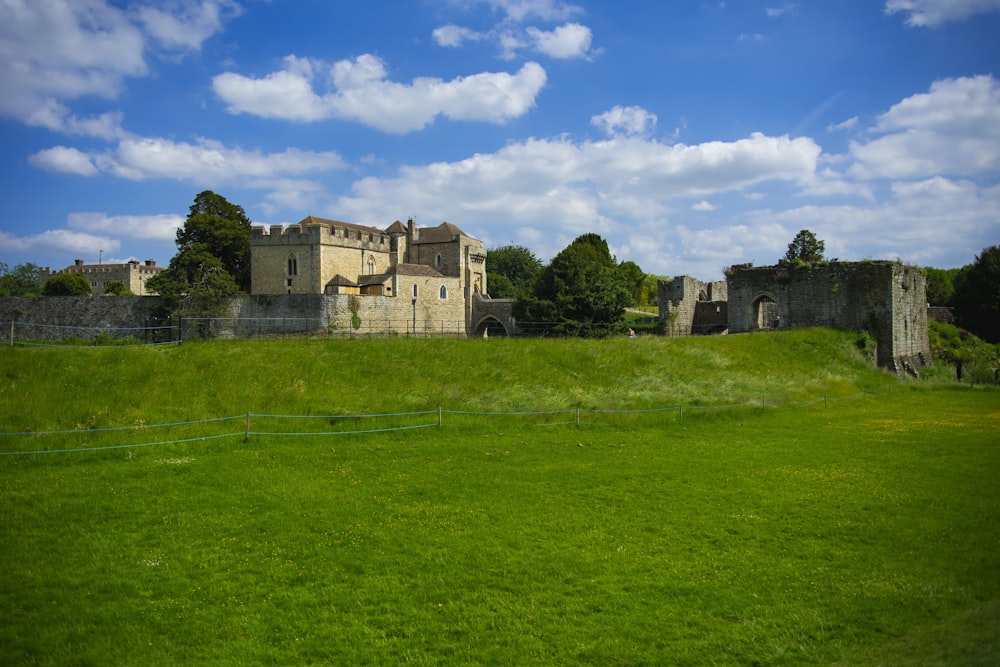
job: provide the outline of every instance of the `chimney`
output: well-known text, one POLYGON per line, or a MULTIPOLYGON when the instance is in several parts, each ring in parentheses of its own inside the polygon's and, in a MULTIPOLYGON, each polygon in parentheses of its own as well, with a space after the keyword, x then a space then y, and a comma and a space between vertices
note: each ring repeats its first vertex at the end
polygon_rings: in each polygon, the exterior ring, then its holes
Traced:
POLYGON ((84 260, 82 259, 75 259, 74 261, 74 265, 77 266, 81 266, 84 264, 84 260))
POLYGON ((152 259, 149 259, 145 260, 145 265, 148 267, 155 267, 156 265, 156 260, 152 259))

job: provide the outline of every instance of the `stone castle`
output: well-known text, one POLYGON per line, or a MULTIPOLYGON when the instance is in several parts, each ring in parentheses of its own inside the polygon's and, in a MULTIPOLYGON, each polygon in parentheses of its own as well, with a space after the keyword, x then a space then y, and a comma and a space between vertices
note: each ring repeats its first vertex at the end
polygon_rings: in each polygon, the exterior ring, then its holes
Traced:
POLYGON ((487 296, 486 247, 454 225, 446 221, 435 227, 418 228, 411 218, 406 225, 397 220, 384 230, 373 227, 309 216, 294 225, 252 226, 251 231, 251 295, 324 295, 323 309, 332 326, 376 327, 387 332, 471 336, 499 326, 510 334, 509 310, 487 296))
POLYGON ((146 281, 165 268, 158 267, 155 260, 147 260, 142 265, 136 260, 131 260, 125 263, 105 264, 87 264, 81 259, 76 259, 74 264, 68 266, 63 269, 54 271, 47 266, 39 271, 39 282, 42 287, 53 276, 62 273, 78 273, 84 275, 89 281, 93 295, 100 296, 112 281, 121 281, 129 291, 138 296, 151 296, 156 295, 156 291, 149 291, 145 286, 146 281))
POLYGON ((667 335, 752 332, 765 330, 823 326, 866 332, 875 343, 875 354, 878 365, 900 372, 915 370, 931 360, 927 324, 926 278, 918 268, 886 261, 797 264, 783 261, 776 266, 757 267, 741 265, 727 268, 725 281, 703 282, 685 275, 659 284, 660 320, 667 335))

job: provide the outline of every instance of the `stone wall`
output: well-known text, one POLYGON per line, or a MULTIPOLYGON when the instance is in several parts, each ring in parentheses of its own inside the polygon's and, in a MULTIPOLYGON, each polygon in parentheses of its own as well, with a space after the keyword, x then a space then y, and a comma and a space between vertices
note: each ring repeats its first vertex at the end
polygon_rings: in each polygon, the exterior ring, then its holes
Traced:
POLYGON ((658 298, 660 319, 666 334, 682 336, 703 333, 718 333, 728 326, 727 285, 725 281, 704 282, 688 276, 680 276, 668 281, 658 281, 658 298))
POLYGON ((734 267, 728 279, 729 315, 729 332, 734 333, 776 328, 780 329, 821 326, 868 332, 877 341, 877 364, 899 370, 908 366, 919 366, 930 360, 926 308, 926 281, 920 270, 894 262, 859 262, 797 267, 793 265, 762 267, 734 267))
MULTIPOLYGON (((71 336, 86 340, 104 334, 117 338, 139 336, 144 332, 134 330, 156 325, 152 312, 161 302, 160 297, 142 296, 120 296, 106 297, 84 296, 53 296, 49 297, 0 297, 0 322, 15 322, 17 339, 42 340, 60 340, 71 336)), ((9 329, 0 333, 5 337, 9 335, 9 329)))

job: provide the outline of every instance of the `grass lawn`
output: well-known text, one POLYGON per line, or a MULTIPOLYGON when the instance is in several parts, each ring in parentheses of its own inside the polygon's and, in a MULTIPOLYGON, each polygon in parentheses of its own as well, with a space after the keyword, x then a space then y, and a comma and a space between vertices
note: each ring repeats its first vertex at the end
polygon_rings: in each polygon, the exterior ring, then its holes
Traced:
MULTIPOLYGON (((1000 392, 896 383, 891 393, 801 407, 650 413, 543 427, 509 417, 448 417, 442 428, 360 435, 236 437, 141 448, 0 457, 0 665, 226 664, 384 664, 989 665, 1000 663, 1000 392)), ((604 342, 605 350, 579 347, 520 362, 535 370, 539 401, 548 410, 590 378, 575 400, 585 406, 610 384, 622 390, 604 400, 642 409, 654 402, 640 387, 677 385, 664 400, 719 402, 733 392, 760 396, 763 370, 723 378, 716 369, 733 366, 743 351, 643 341, 604 342), (726 389, 715 394, 653 353, 702 360, 726 389), (553 367, 585 354, 588 362, 575 382, 559 381, 553 367), (653 367, 641 383, 636 369, 653 367)), ((93 398, 57 413, 27 406, 46 429, 84 420, 132 424, 141 408, 153 423, 189 404, 196 413, 240 414, 253 399, 282 410, 302 404, 316 413, 334 397, 319 386, 355 383, 359 371, 322 366, 303 375, 300 394, 288 369, 257 365, 248 377, 269 376, 276 392, 243 385, 212 394, 189 378, 232 375, 225 346, 194 346, 169 353, 180 385, 151 377, 146 395, 113 411, 93 398)), ((783 396, 803 399, 817 388, 798 375, 814 354, 831 360, 820 372, 845 396, 864 386, 886 386, 891 379, 852 361, 845 344, 820 338, 759 338, 753 345, 789 348, 788 371, 766 381, 783 396)), ((67 356, 63 350, 2 357, 4 411, 41 393, 25 367, 64 367, 64 376, 45 382, 95 383, 132 372, 114 356, 67 356)), ((492 372, 469 357, 443 362, 438 357, 396 375, 397 392, 412 391, 432 407, 456 388, 429 381, 463 366, 474 379, 492 372)), ((521 405, 530 383, 508 367, 507 389, 488 389, 504 407, 521 405)), ((49 446, 42 437, 0 440, 0 452, 49 446)), ((154 368, 161 351, 115 351, 154 368)), ((103 442, 139 442, 137 431, 93 436, 103 442)), ((347 412, 357 411, 353 393, 337 405, 347 412)), ((248 355, 276 351, 278 347, 244 347, 248 355)), ((368 347, 350 348, 374 366, 368 347)), ((385 408, 399 394, 369 403, 385 408)), ((459 407, 483 407, 482 395, 459 407)), ((505 354, 491 340, 488 355, 505 354)))

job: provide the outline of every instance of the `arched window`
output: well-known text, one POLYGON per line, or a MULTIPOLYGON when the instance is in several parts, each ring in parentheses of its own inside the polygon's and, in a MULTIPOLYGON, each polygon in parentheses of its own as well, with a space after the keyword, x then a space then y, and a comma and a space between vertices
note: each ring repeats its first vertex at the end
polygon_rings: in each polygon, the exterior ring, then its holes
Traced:
POLYGON ((415 282, 412 287, 412 294, 413 298, 417 298, 418 294, 418 286, 415 282))
POLYGON ((435 267, 436 269, 440 269, 441 265, 441 256, 439 252, 435 257, 435 267))
POLYGON ((370 254, 367 259, 367 273, 370 275, 374 275, 376 272, 376 262, 375 258, 370 254))
POLYGON ((447 291, 447 287, 445 285, 441 285, 439 291, 439 299, 443 299, 441 300, 447 299, 448 295, 447 291))
POLYGON ((287 262, 287 272, 289 276, 297 276, 297 258, 293 255, 289 255, 287 262))

